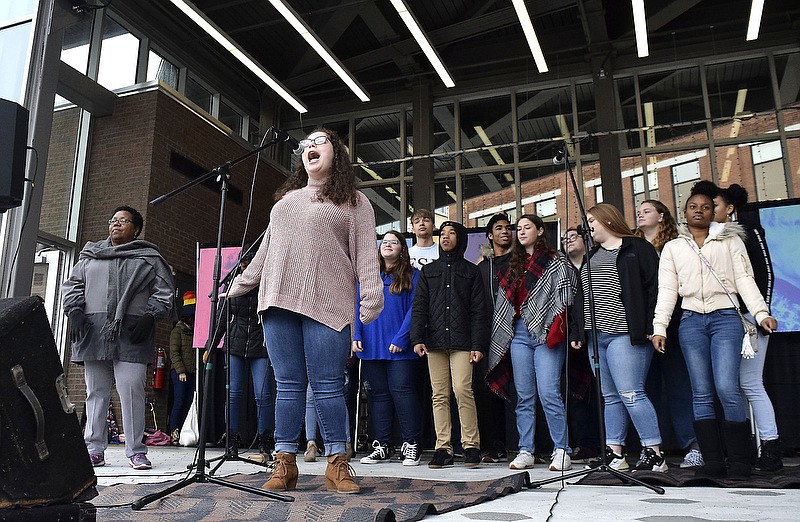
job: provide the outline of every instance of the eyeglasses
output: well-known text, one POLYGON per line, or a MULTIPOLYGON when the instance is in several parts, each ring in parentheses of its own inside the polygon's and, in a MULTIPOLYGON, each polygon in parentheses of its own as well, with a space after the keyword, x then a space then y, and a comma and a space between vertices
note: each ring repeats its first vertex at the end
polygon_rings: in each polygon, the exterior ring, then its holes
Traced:
POLYGON ((124 226, 128 223, 132 222, 131 220, 124 218, 112 218, 108 220, 108 224, 111 225, 117 223, 124 226))
POLYGON ((299 141, 297 147, 294 151, 295 154, 302 154, 303 150, 311 145, 312 143, 317 146, 320 146, 330 141, 327 135, 321 135, 311 139, 304 139, 299 141))
POLYGON ((575 235, 573 236, 566 236, 562 237, 562 241, 565 243, 572 243, 578 240, 579 236, 575 235))
POLYGON ((393 239, 385 239, 381 241, 381 245, 386 245, 395 246, 400 244, 401 243, 397 240, 393 239))

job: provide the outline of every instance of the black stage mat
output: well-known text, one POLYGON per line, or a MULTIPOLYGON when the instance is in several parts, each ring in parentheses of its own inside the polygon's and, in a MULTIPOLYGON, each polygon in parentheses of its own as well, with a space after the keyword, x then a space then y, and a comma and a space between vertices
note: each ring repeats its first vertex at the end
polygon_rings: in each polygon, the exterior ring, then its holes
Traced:
MULTIPOLYGON (((744 480, 700 478, 695 477, 695 469, 682 469, 677 467, 672 467, 665 473, 645 471, 637 471, 631 475, 646 483, 666 487, 693 487, 691 486, 739 488, 774 489, 793 489, 800 488, 800 466, 787 466, 773 474, 761 476, 753 475, 748 479, 744 480)), ((587 485, 623 485, 622 481, 609 473, 595 472, 580 479, 576 484, 587 485)))

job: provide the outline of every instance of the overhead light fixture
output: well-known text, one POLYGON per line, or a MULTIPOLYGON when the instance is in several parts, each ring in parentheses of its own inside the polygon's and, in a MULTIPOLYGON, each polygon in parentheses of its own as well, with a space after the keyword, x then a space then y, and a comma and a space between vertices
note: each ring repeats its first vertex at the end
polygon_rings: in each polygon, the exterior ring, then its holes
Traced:
POLYGON ((426 56, 429 61, 447 88, 455 87, 455 83, 425 34, 420 27, 413 14, 407 6, 404 0, 391 0, 392 4, 426 56))
POLYGON ((644 3, 644 0, 632 0, 633 15, 635 32, 637 49, 637 53, 640 58, 649 56, 649 49, 647 37, 646 19, 644 3))
POLYGON ((746 38, 747 41, 755 40, 758 39, 764 5, 764 0, 752 0, 751 8, 746 38))
POLYGON ((301 114, 308 112, 307 108, 261 65, 240 47, 225 33, 190 2, 183 0, 169 0, 186 15, 241 63, 252 72, 283 99, 301 114))
POLYGON ((538 70, 541 74, 549 71, 536 34, 534 30, 530 16, 523 0, 513 0, 513 4, 518 18, 522 27, 538 70))
POLYGON ((268 0, 273 6, 290 24, 322 59, 342 80, 356 95, 362 102, 366 102, 370 101, 369 96, 364 89, 354 77, 346 70, 341 62, 335 57, 325 44, 318 39, 311 29, 299 16, 284 0, 268 0))

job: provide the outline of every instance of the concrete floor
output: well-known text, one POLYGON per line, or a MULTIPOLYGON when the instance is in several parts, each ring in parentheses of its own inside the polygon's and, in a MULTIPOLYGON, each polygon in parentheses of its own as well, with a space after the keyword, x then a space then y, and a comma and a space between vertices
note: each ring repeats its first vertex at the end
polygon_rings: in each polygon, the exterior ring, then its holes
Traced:
MULTIPOLYGON (((449 521, 499 521, 552 520, 675 522, 682 521, 800 521, 800 490, 733 489, 692 487, 682 488, 668 488, 663 496, 641 487, 611 486, 578 486, 573 479, 568 483, 556 482, 537 489, 529 489, 492 501, 440 515, 427 516, 424 520, 449 521)), ((122 446, 110 446, 106 453, 106 466, 95 469, 99 484, 104 486, 123 483, 154 483, 180 479, 187 474, 187 467, 194 459, 195 448, 169 447, 149 447, 149 456, 154 466, 150 471, 135 471, 128 466, 122 446)), ((507 464, 485 464, 469 470, 457 462, 455 467, 432 471, 424 463, 430 458, 426 453, 419 467, 405 467, 398 462, 376 465, 361 465, 356 458, 351 464, 359 476, 391 476, 458 481, 492 479, 516 472, 508 469, 507 464)), ((215 474, 221 477, 238 473, 258 473, 264 468, 244 462, 225 462, 215 474)), ((314 463, 297 462, 302 474, 324 474, 326 464, 323 458, 314 463)), ((558 476, 543 464, 529 471, 532 481, 558 476)), ((205 458, 210 459, 223 453, 219 448, 208 448, 205 458)), ((786 465, 799 465, 800 459, 788 459, 786 465)), ((573 469, 580 469, 581 465, 576 464, 573 469)))

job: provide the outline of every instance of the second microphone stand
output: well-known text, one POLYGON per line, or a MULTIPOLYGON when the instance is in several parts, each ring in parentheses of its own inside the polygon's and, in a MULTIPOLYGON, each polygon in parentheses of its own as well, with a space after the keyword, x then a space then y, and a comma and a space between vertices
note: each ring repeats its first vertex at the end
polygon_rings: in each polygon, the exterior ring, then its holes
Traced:
MULTIPOLYGON (((599 349, 597 339, 595 304, 592 284, 590 258, 588 249, 590 232, 587 215, 578 188, 575 176, 569 162, 566 143, 563 148, 557 152, 556 160, 563 159, 564 166, 569 174, 578 205, 582 224, 577 231, 586 245, 584 259, 588 282, 588 302, 591 321, 592 339, 592 365, 595 378, 595 395, 597 403, 598 421, 598 428, 601 444, 605 447, 606 434, 603 416, 603 398, 599 362, 599 349)), ((531 482, 530 488, 537 488, 547 484, 595 473, 608 473, 627 484, 631 483, 645 487, 659 494, 664 494, 665 490, 658 486, 649 484, 611 467, 607 461, 607 456, 604 447, 600 454, 601 464, 594 468, 585 469, 543 480, 531 482)))

